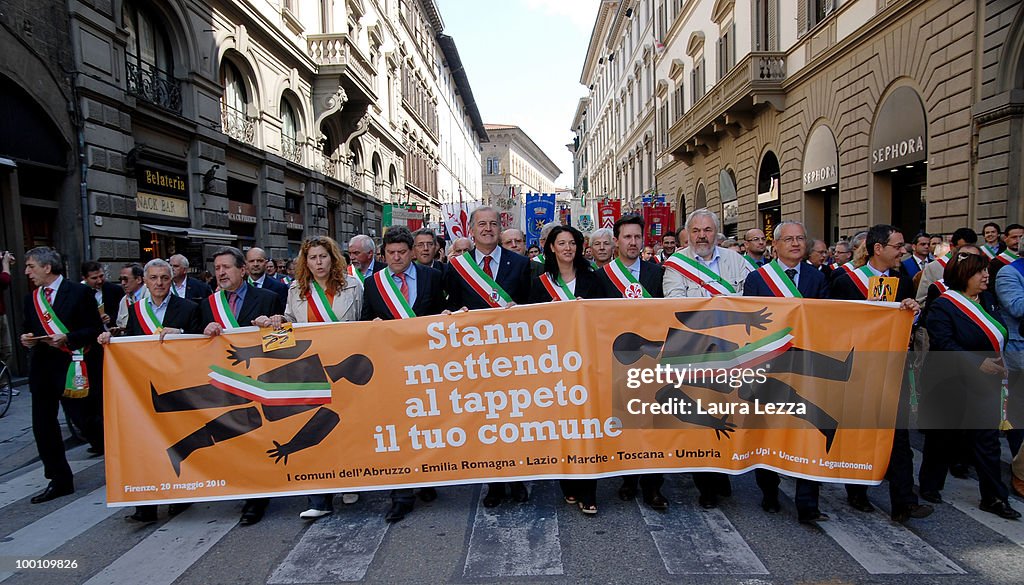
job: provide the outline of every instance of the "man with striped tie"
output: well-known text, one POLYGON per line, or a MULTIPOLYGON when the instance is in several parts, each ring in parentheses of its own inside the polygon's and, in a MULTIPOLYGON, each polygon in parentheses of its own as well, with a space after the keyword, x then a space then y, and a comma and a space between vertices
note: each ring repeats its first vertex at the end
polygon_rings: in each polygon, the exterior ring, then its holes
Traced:
MULTIPOLYGON (((405 226, 396 226, 388 229, 383 238, 384 255, 387 265, 365 283, 361 320, 366 321, 399 319, 447 313, 444 306, 443 278, 440 272, 426 265, 412 262, 414 254, 414 237, 405 226)), ((415 498, 412 488, 391 490, 392 504, 384 519, 388 522, 401 521, 413 509, 415 498)), ((435 487, 420 488, 419 497, 426 503, 437 498, 435 487)))

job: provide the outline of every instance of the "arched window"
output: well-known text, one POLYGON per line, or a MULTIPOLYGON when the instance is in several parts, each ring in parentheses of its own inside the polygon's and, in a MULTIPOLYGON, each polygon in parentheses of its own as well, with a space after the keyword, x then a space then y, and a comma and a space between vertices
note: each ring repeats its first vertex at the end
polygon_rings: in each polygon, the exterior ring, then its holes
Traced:
POLYGON ((173 76, 174 66, 172 48, 166 33, 167 27, 149 10, 127 3, 123 7, 123 22, 128 35, 126 47, 126 77, 128 94, 176 113, 181 113, 181 97, 180 84, 173 76))
POLYGON ((302 151, 298 141, 298 136, 300 128, 299 120, 294 109, 285 98, 281 97, 280 110, 282 126, 281 131, 281 142, 282 156, 287 159, 297 163, 302 163, 302 151))
POLYGON ((228 60, 222 63, 221 73, 224 90, 222 97, 222 131, 233 139, 250 144, 255 144, 255 121, 247 115, 247 108, 250 98, 243 75, 237 66, 228 60))

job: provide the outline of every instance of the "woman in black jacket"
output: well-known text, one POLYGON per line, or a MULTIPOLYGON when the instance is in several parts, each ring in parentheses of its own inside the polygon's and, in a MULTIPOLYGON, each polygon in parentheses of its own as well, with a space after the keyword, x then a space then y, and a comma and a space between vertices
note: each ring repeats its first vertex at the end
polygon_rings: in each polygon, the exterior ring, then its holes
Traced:
POLYGON ((989 283, 988 261, 982 256, 960 250, 946 266, 943 280, 947 290, 929 303, 926 325, 929 335, 929 352, 923 368, 922 405, 919 426, 927 431, 919 480, 922 498, 932 502, 941 502, 940 492, 958 441, 968 441, 967 447, 972 451, 981 491, 981 509, 1007 519, 1019 519, 1020 513, 1009 507, 1007 486, 1001 478, 999 432, 1002 381, 1007 375, 1001 356, 1007 337, 1005 328, 999 320, 992 295, 987 291, 989 283))
MULTIPOLYGON (((600 282, 583 254, 583 234, 571 226, 556 226, 549 234, 545 242, 544 251, 544 272, 532 280, 529 303, 557 302, 588 298, 601 298, 601 287, 600 282)), ((592 515, 597 514, 596 497, 596 479, 567 479, 559 481, 566 503, 576 504, 584 514, 592 515)))

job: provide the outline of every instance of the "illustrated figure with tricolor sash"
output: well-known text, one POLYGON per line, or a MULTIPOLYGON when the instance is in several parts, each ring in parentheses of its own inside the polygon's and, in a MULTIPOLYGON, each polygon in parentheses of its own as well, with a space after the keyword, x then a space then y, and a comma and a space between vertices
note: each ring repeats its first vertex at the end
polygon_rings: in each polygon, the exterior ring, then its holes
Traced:
MULTIPOLYGON (((359 353, 333 365, 323 366, 317 353, 303 357, 313 344, 309 341, 299 340, 294 347, 265 353, 260 345, 247 347, 232 347, 228 354, 233 366, 243 363, 247 369, 253 359, 292 360, 286 364, 254 378, 236 370, 215 365, 209 366, 208 383, 160 393, 151 382, 152 401, 156 412, 163 413, 239 406, 212 420, 168 448, 168 456, 176 474, 180 475, 181 464, 194 452, 261 428, 264 419, 272 422, 312 410, 314 414, 290 441, 282 444, 276 441, 267 453, 277 461, 286 461, 289 455, 320 443, 339 423, 340 415, 325 406, 331 402, 332 384, 344 378, 358 385, 364 385, 372 378, 373 366, 369 359, 359 353)), ((220 289, 201 306, 203 321, 210 320, 204 331, 205 335, 217 335, 246 323, 267 327, 271 325, 271 316, 281 316, 281 301, 275 293, 250 286, 243 278, 244 257, 238 248, 224 247, 214 253, 214 266, 220 289)), ((261 520, 267 504, 265 497, 247 500, 242 513, 243 524, 251 524, 261 520)))
MULTIPOLYGON (((403 319, 448 313, 444 306, 443 282, 441 273, 427 265, 413 263, 414 245, 416 240, 405 226, 395 226, 388 229, 383 238, 384 255, 387 266, 366 280, 363 298, 361 320, 366 321, 403 319)), ((389 522, 401 521, 413 508, 415 500, 413 488, 395 489, 391 492, 392 505, 384 518, 389 522)), ((434 487, 426 487, 419 490, 420 499, 426 502, 436 499, 437 493, 434 487)))

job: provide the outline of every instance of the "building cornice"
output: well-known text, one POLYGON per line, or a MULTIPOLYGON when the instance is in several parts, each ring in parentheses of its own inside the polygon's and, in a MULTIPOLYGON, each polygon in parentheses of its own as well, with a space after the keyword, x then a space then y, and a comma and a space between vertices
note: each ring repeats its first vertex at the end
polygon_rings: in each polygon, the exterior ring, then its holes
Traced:
POLYGON ((605 44, 604 40, 610 11, 617 5, 617 0, 602 0, 598 8, 598 10, 584 62, 584 66, 580 78, 580 83, 585 86, 589 86, 599 59, 603 56, 605 49, 605 44))

